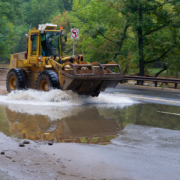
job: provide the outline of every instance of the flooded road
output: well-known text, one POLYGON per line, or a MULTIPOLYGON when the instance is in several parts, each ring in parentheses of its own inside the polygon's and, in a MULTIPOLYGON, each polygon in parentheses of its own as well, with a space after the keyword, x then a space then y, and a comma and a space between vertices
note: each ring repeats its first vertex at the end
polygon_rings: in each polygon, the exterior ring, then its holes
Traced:
MULTIPOLYGON (((157 97, 145 102, 141 99, 128 97, 127 91, 120 94, 118 89, 113 92, 100 94, 100 96, 96 98, 78 96, 71 92, 64 92, 57 90, 53 90, 47 93, 44 93, 31 90, 25 91, 17 91, 7 95, 0 95, 0 132, 4 133, 0 135, 0 151, 4 151, 10 154, 16 163, 10 165, 2 155, 0 157, 0 178, 5 173, 3 168, 9 168, 9 172, 5 176, 13 176, 17 179, 82 179, 120 179, 137 180, 156 179, 160 180, 179 179, 180 173, 180 107, 178 103, 174 104, 158 104, 157 98, 165 99, 167 101, 179 101, 175 97, 177 94, 167 96, 168 92, 154 94, 150 97, 157 97), (25 149, 17 148, 16 142, 19 142, 24 139, 31 139, 31 145, 26 145, 25 149), (47 145, 50 142, 54 142, 52 146, 47 145), (20 173, 11 173, 15 171, 20 173), (16 151, 16 155, 12 154, 16 151), (48 173, 44 172, 48 169, 48 173)), ((133 90, 132 95, 138 95, 133 90)))
POLYGON ((176 130, 180 130, 180 115, 179 113, 180 107, 169 106, 165 105, 151 104, 134 104, 134 105, 122 107, 114 106, 103 106, 105 105, 98 106, 86 105, 82 107, 60 108, 45 108, 41 113, 41 107, 36 107, 35 114, 33 110, 35 108, 31 106, 23 107, 15 105, 0 106, 0 112, 1 120, 0 131, 9 136, 14 135, 20 138, 33 140, 37 140, 52 141, 61 143, 64 142, 96 144, 107 144, 111 143, 111 140, 115 138, 130 124, 134 125, 147 126, 176 130))

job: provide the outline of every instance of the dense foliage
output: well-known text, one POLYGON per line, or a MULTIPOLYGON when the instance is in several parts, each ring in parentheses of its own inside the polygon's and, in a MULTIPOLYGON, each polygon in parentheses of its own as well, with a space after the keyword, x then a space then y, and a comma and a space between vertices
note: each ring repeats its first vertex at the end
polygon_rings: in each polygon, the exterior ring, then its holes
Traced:
MULTIPOLYGON (((9 60, 10 53, 20 52, 25 50, 25 35, 30 28, 37 27, 39 24, 51 22, 64 27, 68 36, 70 38, 70 29, 73 27, 80 29, 80 39, 76 41, 75 54, 84 54, 86 61, 98 61, 102 63, 113 61, 119 63, 125 73, 131 72, 130 70, 139 68, 139 75, 143 75, 148 74, 148 68, 153 66, 155 64, 162 68, 161 72, 168 69, 168 73, 173 75, 178 76, 180 71, 180 29, 179 25, 180 17, 180 3, 176 0, 120 0, 122 1, 114 0, 34 0, 0 0, 0 62, 8 62, 9 60)), ((65 55, 72 55, 72 40, 68 37, 68 41, 65 46, 65 55)))

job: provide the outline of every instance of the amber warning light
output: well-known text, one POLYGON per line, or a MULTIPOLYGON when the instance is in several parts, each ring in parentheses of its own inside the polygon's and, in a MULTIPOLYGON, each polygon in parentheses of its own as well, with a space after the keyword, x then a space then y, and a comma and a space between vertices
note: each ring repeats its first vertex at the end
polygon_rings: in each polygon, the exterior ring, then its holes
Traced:
POLYGON ((63 27, 60 27, 60 30, 63 30, 63 27))

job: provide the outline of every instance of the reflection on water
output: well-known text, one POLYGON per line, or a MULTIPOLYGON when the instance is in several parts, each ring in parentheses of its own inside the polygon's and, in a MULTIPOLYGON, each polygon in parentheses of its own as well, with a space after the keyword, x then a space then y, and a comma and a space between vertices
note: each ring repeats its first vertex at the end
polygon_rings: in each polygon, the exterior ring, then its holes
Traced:
MULTIPOLYGON (((9 131, 14 134, 22 138, 34 140, 40 139, 45 141, 64 142, 86 143, 93 144, 105 144, 112 143, 109 141, 113 138, 117 137, 117 134, 120 130, 116 122, 113 118, 107 117, 103 117, 105 116, 99 114, 98 110, 94 107, 90 107, 82 108, 81 106, 81 111, 77 111, 79 112, 74 114, 73 113, 69 116, 57 119, 52 121, 47 115, 35 114, 37 115, 31 115, 26 113, 22 113, 14 111, 7 107, 6 108, 6 115, 9 122, 9 131)), ((76 111, 75 110, 71 111, 72 112, 76 111)), ((54 113, 50 111, 49 113, 54 113)))
POLYGON ((33 111, 32 107, 28 107, 24 108, 17 106, 0 107, 0 131, 4 132, 7 135, 11 135, 11 133, 18 136, 18 137, 23 138, 34 140, 40 139, 45 141, 64 142, 85 143, 94 144, 107 144, 111 143, 110 139, 111 140, 117 137, 126 126, 128 124, 133 124, 149 126, 163 128, 180 130, 180 120, 179 116, 180 108, 175 106, 171 106, 156 104, 133 104, 135 105, 124 107, 125 108, 117 107, 110 107, 106 106, 102 107, 93 107, 89 106, 68 108, 63 109, 62 107, 55 109, 43 109, 47 112, 42 114, 41 107, 36 107, 36 111, 33 111), (36 112, 36 114, 31 113, 36 112))
POLYGON ((122 108, 111 108, 113 107, 107 108, 101 108, 100 111, 104 116, 108 116, 113 117, 116 121, 121 127, 122 130, 127 124, 132 124, 149 126, 163 128, 169 129, 180 130, 180 107, 178 106, 164 105, 160 104, 156 104, 152 103, 154 104, 136 104, 122 108))

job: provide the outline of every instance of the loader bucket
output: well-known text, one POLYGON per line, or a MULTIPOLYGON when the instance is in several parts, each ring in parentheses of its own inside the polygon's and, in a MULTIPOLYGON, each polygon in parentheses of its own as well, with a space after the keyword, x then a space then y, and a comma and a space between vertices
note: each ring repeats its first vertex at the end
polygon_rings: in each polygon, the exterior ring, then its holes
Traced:
POLYGON ((111 63, 105 64, 101 64, 97 62, 94 62, 90 64, 74 64, 70 63, 71 69, 72 70, 63 71, 63 75, 65 76, 65 79, 62 86, 60 87, 64 90, 71 90, 81 95, 85 95, 98 96, 98 95, 101 91, 105 91, 106 88, 114 88, 119 82, 119 81, 123 79, 123 77, 121 69, 119 65, 113 62, 111 63), (119 73, 114 73, 109 69, 113 67, 116 67, 119 71, 119 73))

